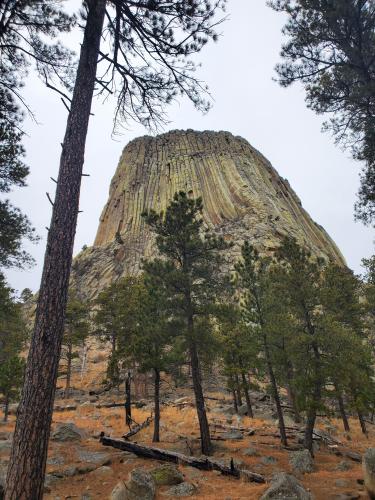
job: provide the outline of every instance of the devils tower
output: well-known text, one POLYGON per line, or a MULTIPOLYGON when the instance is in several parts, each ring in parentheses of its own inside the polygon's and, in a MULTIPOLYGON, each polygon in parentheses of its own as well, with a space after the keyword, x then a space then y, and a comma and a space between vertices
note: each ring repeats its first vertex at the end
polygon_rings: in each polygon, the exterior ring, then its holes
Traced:
POLYGON ((123 276, 140 272, 142 258, 154 255, 154 237, 142 219, 141 213, 152 208, 158 212, 164 210, 176 191, 184 191, 193 197, 202 196, 204 208, 203 216, 206 226, 233 243, 230 258, 234 263, 238 259, 242 242, 248 239, 262 254, 271 254, 285 235, 290 235, 309 248, 314 255, 344 263, 344 259, 336 245, 323 228, 312 220, 308 213, 303 209, 301 202, 286 180, 280 177, 268 160, 245 140, 226 132, 188 131, 172 131, 155 137, 145 136, 131 141, 124 149, 110 187, 108 201, 103 209, 94 245, 80 253, 74 261, 72 280, 82 294, 90 298, 114 281, 123 276))

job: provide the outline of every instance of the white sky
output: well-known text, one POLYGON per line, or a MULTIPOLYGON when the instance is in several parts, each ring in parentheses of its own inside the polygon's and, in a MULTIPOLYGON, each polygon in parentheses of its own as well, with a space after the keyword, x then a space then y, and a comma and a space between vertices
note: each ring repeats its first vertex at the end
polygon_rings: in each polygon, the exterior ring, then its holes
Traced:
MULTIPOLYGON (((360 259, 373 254, 373 230, 353 221, 353 208, 359 183, 358 176, 361 166, 334 145, 330 135, 321 133, 322 119, 305 107, 303 90, 299 85, 285 90, 272 80, 282 41, 281 29, 285 19, 267 7, 265 0, 229 0, 227 10, 230 18, 221 28, 223 35, 218 44, 210 44, 195 59, 203 64, 199 74, 208 84, 215 100, 213 108, 206 117, 195 111, 190 103, 185 101, 169 109, 170 123, 166 129, 226 130, 246 139, 270 160, 281 176, 287 178, 313 219, 324 227, 339 246, 351 268, 360 273, 360 259)), ((28 119, 26 125, 28 136, 25 141, 27 152, 26 160, 31 170, 27 188, 17 190, 10 194, 11 201, 28 215, 42 238, 40 244, 26 246, 36 260, 36 264, 30 271, 9 270, 6 274, 11 285, 18 290, 28 287, 35 291, 39 288, 47 230, 51 214, 51 207, 46 197, 47 191, 53 195, 54 185, 49 176, 56 177, 67 113, 58 96, 44 87, 35 77, 30 76, 25 91, 26 99, 37 116, 38 124, 28 119)), ((108 195, 109 184, 124 146, 133 138, 147 133, 141 126, 130 124, 121 137, 111 138, 113 110, 112 104, 95 101, 86 148, 84 171, 92 175, 83 179, 81 206, 75 244, 75 254, 85 244, 91 245, 95 236, 99 217, 108 195)))

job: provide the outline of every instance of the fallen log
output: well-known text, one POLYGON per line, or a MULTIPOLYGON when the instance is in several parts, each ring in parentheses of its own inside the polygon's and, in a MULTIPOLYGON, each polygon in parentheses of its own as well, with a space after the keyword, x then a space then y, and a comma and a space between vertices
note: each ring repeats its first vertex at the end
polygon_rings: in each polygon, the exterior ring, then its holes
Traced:
POLYGON ((136 426, 127 433, 126 434, 121 437, 126 440, 130 438, 132 436, 136 434, 143 429, 149 426, 153 419, 152 417, 147 417, 147 419, 141 424, 136 425, 136 426))
POLYGON ((248 433, 248 435, 253 435, 255 434, 255 430, 251 428, 238 427, 226 425, 221 423, 215 423, 215 421, 212 425, 213 428, 214 426, 214 430, 219 429, 226 431, 234 431, 248 433))
MULTIPOLYGON (((224 475, 240 478, 242 471, 235 467, 232 459, 230 467, 224 465, 211 459, 205 458, 199 458, 188 456, 175 452, 152 447, 148 447, 131 442, 114 439, 105 436, 102 432, 99 441, 105 446, 110 446, 120 450, 130 452, 142 457, 158 460, 170 462, 177 464, 182 464, 208 471, 215 470, 219 471, 224 475)), ((266 482, 262 475, 245 470, 243 473, 246 477, 248 481, 254 482, 262 484, 266 482)))

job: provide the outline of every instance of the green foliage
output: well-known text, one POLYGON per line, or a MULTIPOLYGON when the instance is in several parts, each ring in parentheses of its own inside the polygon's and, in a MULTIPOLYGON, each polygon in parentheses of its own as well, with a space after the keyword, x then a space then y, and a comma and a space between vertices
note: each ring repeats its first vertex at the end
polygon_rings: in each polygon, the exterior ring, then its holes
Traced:
POLYGON ((20 387, 22 383, 24 368, 24 362, 20 355, 26 339, 26 328, 21 315, 20 305, 15 300, 13 294, 13 290, 6 285, 4 279, 0 273, 0 392, 7 403, 18 396, 20 387))
POLYGON ((202 199, 190 199, 184 192, 175 193, 173 200, 167 209, 165 214, 156 214, 153 210, 148 214, 143 214, 146 222, 156 234, 156 242, 160 255, 164 258, 157 258, 151 261, 144 262, 144 270, 161 289, 163 289, 175 318, 185 322, 184 329, 189 341, 205 344, 208 332, 207 323, 201 319, 216 314, 219 297, 225 293, 227 282, 225 276, 220 272, 223 262, 222 252, 229 247, 222 239, 218 239, 208 232, 203 230, 202 209, 202 199), (188 329, 190 322, 199 318, 201 320, 200 328, 196 327, 188 329))
POLYGON ((332 0, 328 1, 314 0, 270 0, 270 5, 276 10, 287 14, 288 20, 283 31, 288 38, 282 49, 283 63, 277 66, 281 84, 287 86, 297 81, 301 81, 306 90, 308 106, 319 114, 328 113, 333 117, 325 125, 326 129, 331 130, 337 141, 346 147, 351 147, 355 157, 366 161, 358 202, 356 206, 357 216, 366 223, 374 222, 375 213, 375 96, 374 92, 375 74, 375 18, 373 0, 332 0))
POLYGON ((68 346, 73 347, 82 345, 90 332, 90 327, 88 315, 89 311, 87 303, 84 302, 79 299, 75 293, 71 293, 68 300, 64 327, 63 346, 68 346))
POLYGON ((120 380, 121 365, 127 357, 128 353, 129 342, 138 330, 139 309, 144 293, 143 285, 140 278, 131 277, 127 277, 113 284, 104 291, 100 293, 95 303, 97 307, 93 318, 94 328, 94 333, 98 335, 105 340, 110 341, 112 346, 111 356, 108 364, 107 377, 112 383, 118 383, 120 380))

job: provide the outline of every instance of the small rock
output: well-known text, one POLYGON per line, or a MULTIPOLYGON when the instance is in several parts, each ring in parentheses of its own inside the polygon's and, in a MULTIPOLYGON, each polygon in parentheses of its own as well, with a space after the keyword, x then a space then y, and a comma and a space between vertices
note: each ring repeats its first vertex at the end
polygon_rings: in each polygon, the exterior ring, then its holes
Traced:
POLYGON ((173 487, 169 489, 166 493, 167 496, 178 497, 182 497, 191 496, 196 492, 196 488, 193 484, 185 482, 183 482, 178 485, 173 487))
POLYGON ((335 486, 341 488, 346 488, 348 486, 349 482, 347 480, 341 479, 339 479, 335 481, 335 486))
POLYGON ((222 437, 227 440, 242 440, 243 438, 243 436, 241 432, 239 431, 231 431, 223 434, 222 437))
POLYGON ((80 461, 105 465, 109 465, 107 464, 110 463, 110 457, 108 454, 101 452, 95 452, 80 448, 81 449, 77 449, 77 455, 80 461))
POLYGON ((182 483, 184 480, 183 474, 179 471, 177 467, 169 465, 162 465, 150 471, 150 473, 154 480, 156 484, 161 486, 164 485, 176 485, 182 483))
POLYGON ((344 472, 351 469, 352 467, 349 462, 345 461, 347 460, 343 460, 337 464, 335 468, 335 470, 340 470, 340 471, 344 472))
POLYGON ((62 424, 59 424, 55 430, 52 435, 52 440, 61 442, 74 441, 81 441, 85 437, 85 433, 74 424, 72 423, 66 423, 62 424))
POLYGON ((252 456, 258 456, 258 453, 256 449, 251 447, 246 449, 242 452, 243 455, 251 457, 252 456))
POLYGON ((47 459, 47 464, 50 465, 63 465, 65 462, 64 457, 60 455, 56 455, 56 456, 51 457, 47 459))
POLYGON ((301 483, 293 476, 284 472, 282 472, 274 475, 271 481, 271 485, 269 489, 263 494, 260 500, 272 500, 276 499, 293 500, 312 500, 313 496, 307 492, 301 483))
POLYGON ((112 475, 113 473, 113 471, 111 467, 107 466, 101 466, 95 470, 95 474, 98 474, 102 476, 112 475))
POLYGON ((265 456, 261 458, 261 460, 262 464, 267 465, 269 465, 277 463, 277 459, 275 457, 269 456, 265 456))
POLYGON ((294 472, 303 473, 301 474, 313 472, 314 468, 314 462, 310 452, 306 449, 294 452, 289 456, 289 461, 292 468, 294 472))

